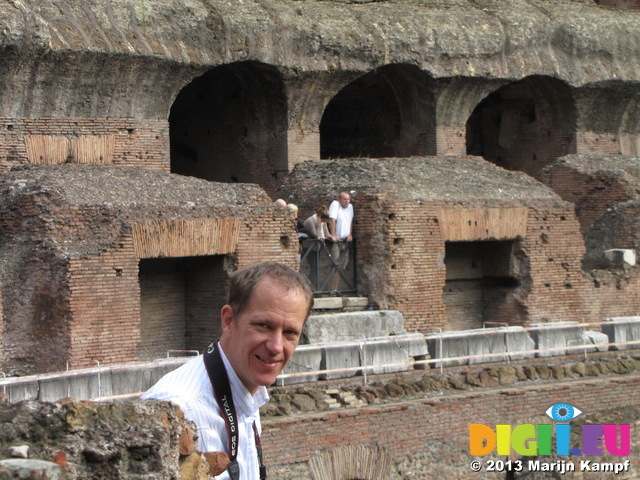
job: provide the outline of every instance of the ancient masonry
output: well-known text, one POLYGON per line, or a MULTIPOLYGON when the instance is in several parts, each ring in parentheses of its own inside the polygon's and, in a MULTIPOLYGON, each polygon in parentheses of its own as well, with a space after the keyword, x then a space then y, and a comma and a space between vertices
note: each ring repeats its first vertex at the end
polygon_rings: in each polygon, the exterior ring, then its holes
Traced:
MULTIPOLYGON (((373 309, 400 310, 408 331, 475 329, 487 321, 517 325, 566 321, 596 323, 607 317, 637 315, 640 310, 640 270, 633 260, 640 244, 640 6, 638 0, 116 0, 4 0, 0 8, 0 374, 13 376, 164 357, 169 350, 201 350, 216 333, 228 271, 266 258, 298 266, 298 239, 290 218, 272 204, 277 196, 299 205, 302 219, 346 190, 351 192, 356 212, 355 268, 358 291, 373 309)), ((468 423, 541 423, 551 398, 590 406, 588 421, 633 424, 634 467, 637 473, 638 409, 630 409, 638 390, 637 358, 607 351, 602 362, 564 369, 541 362, 535 367, 461 368, 448 378, 411 372, 426 392, 408 391, 409 383, 363 386, 355 399, 344 385, 324 392, 345 408, 263 418, 266 461, 276 467, 306 463, 321 469, 334 446, 377 447, 392 455, 398 479, 421 478, 421 468, 437 478, 490 478, 469 472, 465 436, 468 423), (395 386, 410 397, 387 402, 380 397, 395 386), (409 462, 426 454, 423 467, 409 462)), ((205 478, 203 459, 193 453, 192 425, 167 403, 7 402, 0 393, 0 457, 7 458, 10 448, 29 446, 31 458, 66 464, 66 477, 205 478)), ((295 389, 273 392, 291 405, 295 389)), ((340 449, 332 461, 353 452, 340 449)), ((272 478, 290 478, 275 469, 272 478)))
POLYGON ((23 0, 0 4, 0 346, 0 371, 10 375, 157 358, 170 350, 199 350, 214 333, 228 271, 263 258, 297 265, 298 243, 292 222, 272 204, 277 196, 299 204, 302 219, 343 190, 352 191, 356 215, 356 287, 374 309, 398 309, 410 330, 479 328, 487 320, 514 325, 561 321, 600 322, 604 317, 635 315, 640 309, 638 267, 603 255, 608 249, 634 253, 638 246, 640 114, 640 6, 635 1, 539 0, 269 1, 85 1, 23 0))

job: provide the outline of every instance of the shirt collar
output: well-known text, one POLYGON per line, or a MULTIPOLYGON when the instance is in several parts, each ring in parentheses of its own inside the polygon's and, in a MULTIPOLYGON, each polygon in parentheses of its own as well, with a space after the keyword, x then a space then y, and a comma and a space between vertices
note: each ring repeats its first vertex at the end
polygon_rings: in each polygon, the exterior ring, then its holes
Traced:
POLYGON ((237 375, 226 356, 219 341, 218 346, 227 372, 231 389, 231 394, 239 416, 244 415, 248 417, 256 415, 259 409, 269 401, 269 396, 266 387, 260 385, 254 395, 251 395, 237 375))

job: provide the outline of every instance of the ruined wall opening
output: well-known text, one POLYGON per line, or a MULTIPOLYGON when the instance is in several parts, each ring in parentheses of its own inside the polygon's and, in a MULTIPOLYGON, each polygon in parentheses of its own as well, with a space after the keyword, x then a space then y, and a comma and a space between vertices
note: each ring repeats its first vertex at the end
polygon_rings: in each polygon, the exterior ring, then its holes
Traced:
POLYGON ((140 301, 141 308, 140 341, 138 348, 138 360, 150 360, 166 357, 169 350, 196 350, 201 351, 213 340, 220 330, 220 311, 225 301, 227 275, 224 269, 224 256, 208 256, 202 257, 141 259, 139 267, 140 301))
POLYGON ((576 107, 571 90, 565 83, 548 77, 532 76, 518 82, 502 87, 480 102, 469 118, 466 125, 466 144, 467 154, 481 156, 487 160, 509 170, 520 170, 538 179, 543 168, 561 156, 576 152, 576 107))
POLYGON ((238 62, 214 68, 184 87, 175 100, 169 115, 171 172, 220 182, 260 184, 271 196, 288 172, 287 147, 287 105, 284 85, 280 73, 274 67, 256 62, 238 62))
POLYGON ((446 310, 446 330, 452 331, 482 328, 484 322, 511 323, 511 314, 514 294, 520 283, 514 274, 514 241, 505 240, 503 241, 487 241, 445 242, 446 281, 443 290, 443 300, 446 310))
POLYGON ((365 75, 345 86, 328 104, 320 123, 320 154, 322 159, 335 158, 362 157, 376 158, 389 157, 405 157, 417 155, 435 155, 436 150, 435 133, 435 103, 431 77, 416 67, 407 65, 387 65, 365 75))

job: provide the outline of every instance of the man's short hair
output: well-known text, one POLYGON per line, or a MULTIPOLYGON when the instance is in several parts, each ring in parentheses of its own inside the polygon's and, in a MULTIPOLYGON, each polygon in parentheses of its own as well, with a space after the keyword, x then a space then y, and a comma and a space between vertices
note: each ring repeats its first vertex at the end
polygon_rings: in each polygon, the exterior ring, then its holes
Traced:
POLYGON ((299 288, 305 296, 307 303, 307 309, 305 320, 308 318, 314 303, 313 292, 308 278, 297 271, 283 264, 276 262, 263 262, 243 267, 232 273, 229 278, 227 293, 227 304, 232 307, 234 315, 239 315, 250 300, 252 294, 260 280, 265 277, 269 277, 285 288, 288 292, 299 288))

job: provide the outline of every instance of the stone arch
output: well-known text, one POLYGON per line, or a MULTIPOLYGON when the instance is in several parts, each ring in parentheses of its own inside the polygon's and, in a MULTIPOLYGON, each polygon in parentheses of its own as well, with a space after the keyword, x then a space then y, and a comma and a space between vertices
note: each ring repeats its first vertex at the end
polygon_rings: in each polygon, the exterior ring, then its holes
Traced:
POLYGON ((435 155, 435 102, 431 77, 416 67, 403 64, 396 64, 381 67, 360 77, 347 85, 328 103, 320 123, 320 158, 359 157, 363 156, 372 158, 391 157, 405 157, 417 155, 435 155))
POLYGON ((576 152, 576 113, 575 102, 570 88, 566 83, 550 77, 532 76, 517 82, 504 86, 492 93, 479 103, 469 118, 466 125, 466 144, 467 154, 481 156, 485 159, 509 170, 520 170, 536 178, 540 177, 541 170, 558 157, 576 152))
POLYGON ((280 74, 275 67, 262 63, 247 61, 218 66, 194 80, 179 93, 171 109, 169 118, 170 128, 170 138, 171 172, 221 182, 257 183, 271 195, 288 172, 287 161, 287 107, 284 84, 280 74))
POLYGON ((638 155, 640 151, 640 88, 636 85, 615 81, 617 82, 603 82, 582 87, 576 90, 576 106, 578 114, 577 128, 578 136, 577 153, 581 154, 638 155))

